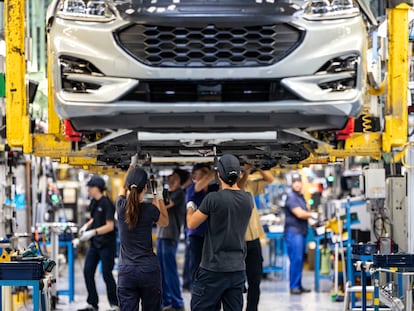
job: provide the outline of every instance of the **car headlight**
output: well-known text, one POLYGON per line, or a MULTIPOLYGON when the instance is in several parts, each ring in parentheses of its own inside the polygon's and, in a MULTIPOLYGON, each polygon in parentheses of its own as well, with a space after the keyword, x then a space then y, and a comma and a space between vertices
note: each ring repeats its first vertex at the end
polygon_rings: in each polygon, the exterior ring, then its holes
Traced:
POLYGON ((304 13, 304 18, 310 20, 320 20, 333 19, 348 18, 356 16, 360 14, 359 8, 353 0, 331 0, 333 1, 325 0, 310 0, 305 4, 304 13))
POLYGON ((114 9, 110 6, 106 0, 62 0, 58 3, 56 14, 59 18, 75 20, 89 21, 98 22, 107 22, 113 20, 115 16, 114 9))

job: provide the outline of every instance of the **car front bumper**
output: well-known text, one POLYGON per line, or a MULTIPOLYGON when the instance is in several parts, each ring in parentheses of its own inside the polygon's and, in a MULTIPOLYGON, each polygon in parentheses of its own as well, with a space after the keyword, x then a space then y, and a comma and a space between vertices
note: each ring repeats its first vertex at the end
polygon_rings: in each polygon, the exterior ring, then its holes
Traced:
POLYGON ((77 130, 96 130, 110 128, 163 129, 168 127, 179 129, 182 125, 185 130, 203 130, 250 129, 258 126, 263 129, 298 127, 305 129, 333 129, 343 127, 348 117, 356 117, 360 113, 363 103, 363 92, 365 85, 364 55, 365 47, 365 30, 360 16, 348 19, 324 21, 309 21, 299 18, 293 18, 288 22, 295 27, 306 31, 301 44, 285 57, 273 65, 252 67, 200 68, 186 67, 182 68, 152 67, 139 62, 120 46, 115 39, 114 32, 128 24, 125 20, 117 19, 107 23, 95 23, 56 19, 50 32, 55 108, 61 119, 70 119, 77 130), (282 98, 253 101, 233 100, 222 102, 216 98, 212 101, 200 99, 190 101, 166 102, 147 100, 138 100, 127 96, 143 82, 160 80, 182 83, 200 81, 212 82, 217 81, 262 81, 277 80, 284 92, 290 94, 286 99, 282 98), (63 87, 61 65, 59 61, 60 57, 70 57, 86 60, 100 70, 101 75, 70 74, 65 77, 73 81, 88 82, 100 87, 86 92, 71 92, 63 87), (349 74, 344 72, 336 73, 318 72, 326 63, 337 57, 353 54, 359 58, 356 70, 355 87, 341 91, 320 88, 321 83, 349 78, 349 74))

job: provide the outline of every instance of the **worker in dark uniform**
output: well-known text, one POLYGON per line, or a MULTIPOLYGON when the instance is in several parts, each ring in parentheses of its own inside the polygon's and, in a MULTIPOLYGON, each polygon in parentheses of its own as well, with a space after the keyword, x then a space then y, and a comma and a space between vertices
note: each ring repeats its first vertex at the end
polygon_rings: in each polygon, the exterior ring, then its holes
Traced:
POLYGON ((118 303, 116 292, 116 284, 112 273, 116 252, 116 238, 114 220, 115 207, 108 197, 103 194, 106 189, 104 180, 98 176, 94 176, 87 183, 89 197, 92 197, 89 208, 91 213, 91 217, 87 223, 80 229, 80 240, 83 241, 91 240, 89 248, 86 255, 84 269, 84 276, 88 294, 87 301, 89 305, 80 311, 93 311, 98 310, 98 296, 95 281, 95 273, 99 262, 101 261, 103 278, 106 285, 107 295, 110 305, 116 310, 118 303))
POLYGON ((291 190, 287 195, 285 206, 285 226, 284 231, 290 265, 289 282, 290 280, 290 294, 299 294, 311 291, 302 286, 302 274, 306 244, 306 238, 308 230, 308 220, 314 216, 307 208, 306 202, 302 192, 303 185, 302 182, 301 175, 295 172, 291 176, 291 190))
POLYGON ((121 311, 138 311, 141 302, 143 311, 160 311, 161 307, 162 292, 160 267, 156 256, 153 251, 152 234, 152 228, 155 223, 161 226, 168 226, 168 214, 162 198, 162 188, 158 189, 151 203, 144 201, 144 195, 147 190, 147 173, 141 168, 135 168, 136 162, 136 155, 132 158, 126 179, 125 187, 121 192, 116 202, 116 208, 118 216, 120 243, 120 256, 118 276, 118 294, 121 311))
POLYGON ((208 219, 207 230, 205 235, 201 262, 192 287, 191 310, 204 311, 216 310, 221 303, 224 310, 234 310, 241 311, 243 306, 243 292, 245 280, 245 261, 246 249, 245 236, 253 205, 251 195, 237 187, 237 182, 240 172, 240 162, 234 155, 226 154, 219 159, 217 166, 221 187, 221 191, 208 193, 197 210, 195 203, 187 208, 187 225, 189 229, 194 229, 208 219))

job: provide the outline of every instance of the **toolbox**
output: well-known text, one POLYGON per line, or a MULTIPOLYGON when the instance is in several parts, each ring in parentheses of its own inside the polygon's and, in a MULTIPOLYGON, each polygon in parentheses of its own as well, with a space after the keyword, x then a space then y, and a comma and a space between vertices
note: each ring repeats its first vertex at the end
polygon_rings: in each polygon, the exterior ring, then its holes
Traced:
POLYGON ((8 262, 0 262, 0 280, 39 280, 43 278, 44 274, 43 264, 42 261, 12 261, 8 262))

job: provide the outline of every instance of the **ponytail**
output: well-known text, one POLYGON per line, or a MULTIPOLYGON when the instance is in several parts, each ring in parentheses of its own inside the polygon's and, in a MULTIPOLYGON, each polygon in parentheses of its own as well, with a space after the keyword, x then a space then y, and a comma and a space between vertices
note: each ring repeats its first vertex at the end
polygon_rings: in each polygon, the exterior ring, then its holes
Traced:
POLYGON ((128 228, 131 229, 137 225, 139 217, 141 212, 141 208, 140 195, 143 190, 143 188, 139 189, 136 187, 131 187, 130 192, 127 198, 126 207, 125 221, 128 225, 128 228))

